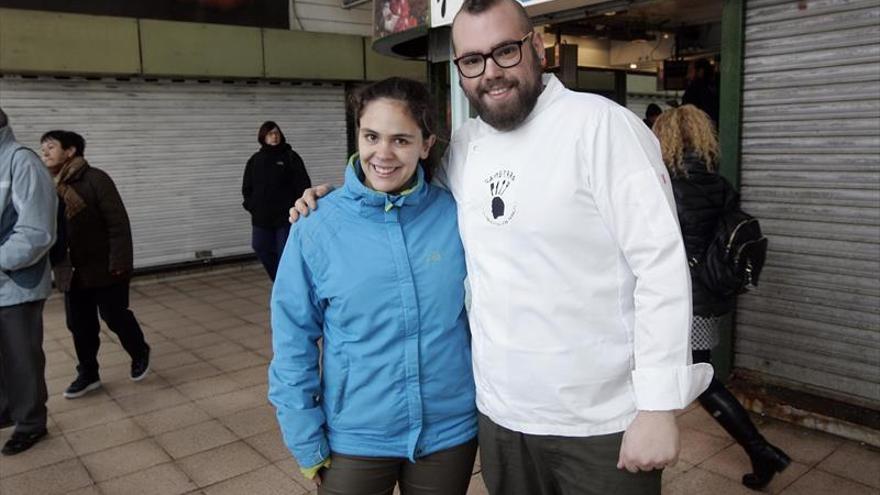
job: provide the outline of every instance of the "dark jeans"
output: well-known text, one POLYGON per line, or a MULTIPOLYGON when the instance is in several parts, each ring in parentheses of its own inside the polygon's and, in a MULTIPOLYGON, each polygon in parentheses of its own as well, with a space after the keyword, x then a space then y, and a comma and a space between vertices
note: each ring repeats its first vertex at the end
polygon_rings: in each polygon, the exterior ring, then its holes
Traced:
POLYGON ((469 485, 477 449, 477 441, 473 439, 467 443, 425 456, 412 463, 405 459, 350 456, 332 453, 330 468, 321 470, 322 483, 318 490, 318 495, 391 495, 398 482, 401 495, 464 495, 469 485))
POLYGON ((271 280, 274 282, 278 266, 286 243, 290 228, 290 224, 274 229, 259 227, 254 225, 252 232, 252 247, 268 274, 271 280))
POLYGON ((619 456, 623 433, 586 437, 541 436, 524 434, 504 428, 480 413, 479 418, 479 437, 482 474, 488 493, 494 495, 660 495, 662 470, 633 473, 616 467, 619 456))
POLYGON ((129 281, 110 286, 85 289, 72 289, 65 293, 65 306, 67 325, 73 336, 74 344, 79 364, 77 368, 78 372, 95 379, 99 378, 97 356, 100 345, 100 327, 98 315, 118 337, 122 346, 133 359, 143 357, 148 349, 140 326, 129 308, 129 281))
POLYGON ((42 348, 43 340, 43 327, 42 312, 45 300, 41 300, 10 306, 0 307, 0 419, 10 419, 16 423, 15 432, 28 433, 42 430, 46 427, 47 417, 46 403, 47 399, 47 391, 45 379, 45 356, 42 348))

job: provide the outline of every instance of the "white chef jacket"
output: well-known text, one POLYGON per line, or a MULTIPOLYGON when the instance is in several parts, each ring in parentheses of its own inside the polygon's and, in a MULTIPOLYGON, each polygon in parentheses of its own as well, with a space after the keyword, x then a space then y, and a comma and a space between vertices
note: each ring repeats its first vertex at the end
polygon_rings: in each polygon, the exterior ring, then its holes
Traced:
POLYGON ((479 119, 470 119, 453 136, 439 180, 449 188, 458 202, 459 226, 465 248, 472 301, 470 317, 478 409, 497 424, 516 431, 539 435, 590 436, 624 431, 640 410, 671 410, 684 408, 707 388, 713 372, 709 364, 691 365, 689 337, 691 314, 690 278, 669 179, 656 138, 633 113, 602 97, 568 90, 553 76, 544 75, 545 88, 529 118, 514 131, 499 132, 479 119))

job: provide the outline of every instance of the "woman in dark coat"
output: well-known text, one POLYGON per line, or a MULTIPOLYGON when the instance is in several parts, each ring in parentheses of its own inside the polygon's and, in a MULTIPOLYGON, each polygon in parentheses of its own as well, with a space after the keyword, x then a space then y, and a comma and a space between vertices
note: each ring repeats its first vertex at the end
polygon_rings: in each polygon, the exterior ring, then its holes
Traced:
POLYGON ((51 253, 56 285, 64 294, 67 325, 72 334, 78 361, 77 377, 63 393, 67 399, 77 398, 101 386, 97 356, 100 344, 98 314, 119 338, 121 344, 131 358, 130 380, 138 381, 145 377, 149 369, 150 348, 145 341, 142 330, 129 307, 129 283, 133 268, 133 252, 130 222, 120 196, 111 178, 101 170, 90 166, 84 157, 85 140, 78 133, 54 129, 41 137, 42 159, 54 178, 59 199, 58 239, 51 253))
POLYGON ((275 122, 267 121, 261 125, 258 134, 258 141, 262 148, 250 158, 246 165, 242 186, 243 206, 252 216, 252 247, 272 280, 274 281, 279 261, 285 245, 289 231, 288 212, 294 203, 311 184, 302 159, 287 142, 281 130, 275 122))
MULTIPOLYGON (((719 156, 714 124, 706 113, 692 105, 684 105, 678 108, 666 111, 655 121, 653 129, 660 142, 663 158, 670 175, 686 252, 692 266, 700 259, 712 239, 722 213, 738 204, 738 195, 724 178, 715 172, 719 156)), ((785 469, 790 462, 789 457, 778 448, 768 443, 755 427, 746 411, 733 395, 714 377, 709 387, 697 400, 743 448, 750 457, 753 472, 743 476, 742 483, 752 489, 761 489, 769 483, 775 474, 785 469)), ((692 322, 692 350, 694 362, 711 362, 711 348, 718 344, 721 318, 733 310, 734 300, 717 294, 697 277, 692 276, 693 317, 692 322)))

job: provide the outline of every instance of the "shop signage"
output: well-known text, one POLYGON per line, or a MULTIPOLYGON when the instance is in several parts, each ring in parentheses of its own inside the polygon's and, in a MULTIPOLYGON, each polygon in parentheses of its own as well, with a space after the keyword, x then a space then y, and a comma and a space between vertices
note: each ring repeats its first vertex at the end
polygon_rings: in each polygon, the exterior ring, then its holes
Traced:
POLYGON ((374 0, 374 40, 416 28, 428 25, 430 12, 427 5, 434 0, 374 0))

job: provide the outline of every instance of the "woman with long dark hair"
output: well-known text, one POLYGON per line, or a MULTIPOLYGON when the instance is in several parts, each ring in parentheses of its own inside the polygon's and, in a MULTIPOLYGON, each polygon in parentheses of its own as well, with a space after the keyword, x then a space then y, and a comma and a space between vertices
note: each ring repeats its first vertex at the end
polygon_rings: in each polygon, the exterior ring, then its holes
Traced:
POLYGON ((392 494, 396 484, 407 495, 465 495, 476 453, 477 421, 468 324, 464 304, 465 257, 459 234, 455 203, 450 193, 427 182, 427 159, 436 136, 432 133, 430 95, 422 83, 393 77, 364 88, 353 103, 359 150, 347 163, 344 186, 323 198, 320 209, 295 224, 281 262, 271 301, 274 356, 269 371, 269 398, 275 406, 283 437, 306 477, 317 482, 319 495, 392 494))

